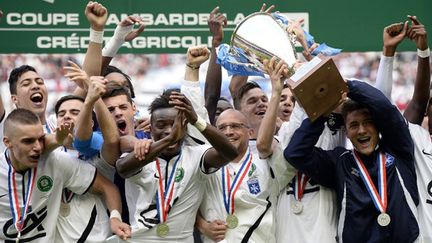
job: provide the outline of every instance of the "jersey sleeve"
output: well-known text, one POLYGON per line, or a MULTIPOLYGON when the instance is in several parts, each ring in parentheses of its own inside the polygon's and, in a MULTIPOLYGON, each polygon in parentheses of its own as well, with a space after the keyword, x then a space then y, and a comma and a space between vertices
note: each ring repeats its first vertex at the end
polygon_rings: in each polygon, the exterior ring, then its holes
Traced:
POLYGON ((84 157, 90 158, 98 154, 100 151, 102 147, 103 143, 103 138, 101 133, 99 132, 93 132, 91 138, 87 140, 79 140, 75 138, 74 137, 73 146, 74 148, 79 151, 80 154, 86 156, 84 157))
POLYGON ((82 160, 81 160, 59 150, 54 150, 50 155, 47 160, 53 160, 52 162, 55 169, 63 174, 61 176, 63 181, 64 187, 68 189, 77 194, 83 194, 88 191, 93 183, 96 176, 96 168, 92 165, 82 160))
MULTIPOLYGON (((192 104, 192 106, 197 114, 207 122, 209 122, 208 113, 205 107, 205 103, 203 94, 202 94, 200 86, 198 81, 191 81, 183 80, 181 87, 181 92, 189 99, 192 104)), ((187 142, 191 144, 210 144, 207 140, 195 127, 190 124, 187 124, 187 134, 189 135, 187 138, 187 142)))
POLYGON ((286 161, 283 154, 283 150, 282 146, 279 142, 278 144, 273 150, 273 151, 272 155, 268 158, 267 159, 268 163, 272 170, 275 176, 276 184, 276 195, 279 195, 280 191, 285 188, 295 175, 297 171, 293 166, 286 161))

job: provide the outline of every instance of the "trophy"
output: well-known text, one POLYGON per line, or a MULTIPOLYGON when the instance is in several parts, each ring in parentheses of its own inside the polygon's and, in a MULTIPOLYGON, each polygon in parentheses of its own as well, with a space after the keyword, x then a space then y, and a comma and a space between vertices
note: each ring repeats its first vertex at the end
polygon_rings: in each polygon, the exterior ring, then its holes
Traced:
POLYGON ((276 18, 274 14, 259 12, 247 16, 242 22, 238 24, 233 33, 230 46, 220 47, 218 55, 218 62, 227 69, 230 74, 236 74, 249 76, 254 75, 264 76, 265 71, 264 60, 269 60, 274 56, 277 58, 276 62, 283 60, 288 66, 288 78, 287 82, 298 103, 303 107, 309 117, 312 121, 324 114, 328 114, 339 105, 342 99, 342 94, 348 91, 344 81, 331 58, 321 55, 319 55, 306 64, 295 70, 294 65, 297 60, 297 56, 294 44, 296 40, 296 36, 287 32, 285 24, 280 21, 280 17, 276 18))

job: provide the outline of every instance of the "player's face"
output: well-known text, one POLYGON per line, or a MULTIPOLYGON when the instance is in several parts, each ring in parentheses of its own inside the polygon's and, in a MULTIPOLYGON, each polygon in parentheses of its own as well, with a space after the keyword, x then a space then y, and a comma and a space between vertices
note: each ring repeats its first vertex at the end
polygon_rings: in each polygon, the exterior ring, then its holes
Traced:
MULTIPOLYGON (((173 128, 174 122, 178 112, 175 108, 161 108, 153 111, 151 115, 151 135, 154 141, 158 141, 163 138, 169 135, 173 132, 173 128)), ((176 155, 180 150, 181 145, 183 140, 180 141, 170 146, 164 150, 162 154, 170 157, 176 155)))
POLYGON ((268 99, 264 92, 259 88, 255 88, 248 91, 242 98, 240 106, 241 106, 241 110, 247 117, 249 121, 253 128, 258 128, 264 116, 268 106, 268 99))
POLYGON ((217 129, 225 135, 231 143, 235 146, 238 151, 244 151, 248 146, 251 131, 248 127, 246 123, 246 118, 239 112, 231 109, 225 111, 221 114, 216 122, 217 129))
POLYGON ((347 136, 350 140, 357 151, 365 155, 370 155, 375 149, 379 141, 379 135, 377 130, 368 110, 366 109, 359 109, 361 110, 356 110, 349 113, 346 118, 345 125, 347 136))
POLYGON ((108 109, 113 117, 117 125, 119 132, 120 136, 129 135, 134 136, 134 116, 136 112, 135 106, 131 104, 128 100, 126 95, 117 95, 119 96, 109 97, 103 100, 108 109))
POLYGON ((17 82, 17 90, 16 95, 11 95, 12 100, 18 108, 24 108, 29 110, 40 116, 45 114, 48 96, 47 89, 45 85, 44 80, 35 72, 31 71, 27 71, 20 76, 17 82))
POLYGON ((10 153, 9 155, 16 170, 23 170, 37 166, 37 163, 41 155, 44 148, 44 140, 45 136, 42 125, 40 124, 28 125, 18 125, 11 127, 15 130, 9 134, 13 134, 12 135, 4 137, 4 142, 10 153))
POLYGON ((215 116, 215 121, 216 121, 221 113, 226 110, 229 109, 233 108, 231 104, 225 100, 219 100, 217 104, 217 106, 215 116))
POLYGON ((294 107, 294 98, 289 88, 284 88, 282 91, 280 100, 279 105, 279 118, 280 118, 284 121, 289 121, 292 111, 294 107))
POLYGON ((69 126, 76 123, 77 118, 82 108, 83 104, 83 102, 79 100, 75 99, 71 99, 71 100, 64 101, 59 108, 57 116, 57 128, 61 125, 67 125, 69 126))

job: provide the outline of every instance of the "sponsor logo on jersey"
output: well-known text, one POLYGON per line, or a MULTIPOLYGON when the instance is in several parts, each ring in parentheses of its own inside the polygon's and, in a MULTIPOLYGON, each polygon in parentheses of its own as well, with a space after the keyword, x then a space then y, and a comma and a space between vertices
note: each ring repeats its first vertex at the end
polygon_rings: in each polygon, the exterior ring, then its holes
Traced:
POLYGON ((423 154, 427 155, 432 156, 432 153, 426 152, 424 148, 422 151, 423 154))
POLYGON ((38 189, 43 192, 47 192, 52 189, 53 183, 53 179, 52 181, 51 177, 45 175, 43 176, 42 176, 38 179, 37 184, 38 189))

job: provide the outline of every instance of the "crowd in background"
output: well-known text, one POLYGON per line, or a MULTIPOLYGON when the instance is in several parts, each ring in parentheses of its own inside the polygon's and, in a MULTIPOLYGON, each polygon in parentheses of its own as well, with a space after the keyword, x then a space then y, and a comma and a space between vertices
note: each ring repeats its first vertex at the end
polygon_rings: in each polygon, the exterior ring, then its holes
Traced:
MULTIPOLYGON (((184 71, 184 63, 186 58, 184 54, 125 54, 117 56, 112 63, 131 76, 133 85, 137 88, 137 97, 136 102, 139 108, 145 113, 150 102, 164 89, 172 87, 179 87, 184 71), (134 66, 129 64, 134 62, 134 66)), ((49 92, 55 97, 59 97, 74 90, 75 84, 64 77, 64 70, 59 68, 67 65, 67 61, 71 60, 76 63, 82 63, 85 54, 12 54, 10 55, 1 55, 0 70, 0 82, 3 87, 6 83, 9 72, 15 67, 24 64, 32 65, 36 67, 41 66, 45 67, 38 71, 45 80, 49 92)), ((416 59, 417 57, 415 52, 401 52, 396 54, 395 58, 393 78, 394 76, 392 99, 395 104, 403 111, 412 95, 416 72, 416 59)), ((375 82, 377 70, 379 64, 380 52, 365 52, 363 53, 342 53, 334 57, 335 62, 341 73, 344 77, 350 77, 366 81, 372 84, 375 82)), ((224 69, 223 78, 222 97, 230 97, 228 86, 230 79, 224 69)), ((208 62, 205 62, 200 70, 201 74, 201 86, 203 87, 208 62)), ((270 92, 270 85, 266 82, 259 82, 267 92, 270 92)), ((48 110, 52 109, 56 98, 49 99, 48 110)), ((1 91, 6 92, 6 86, 1 91)))

